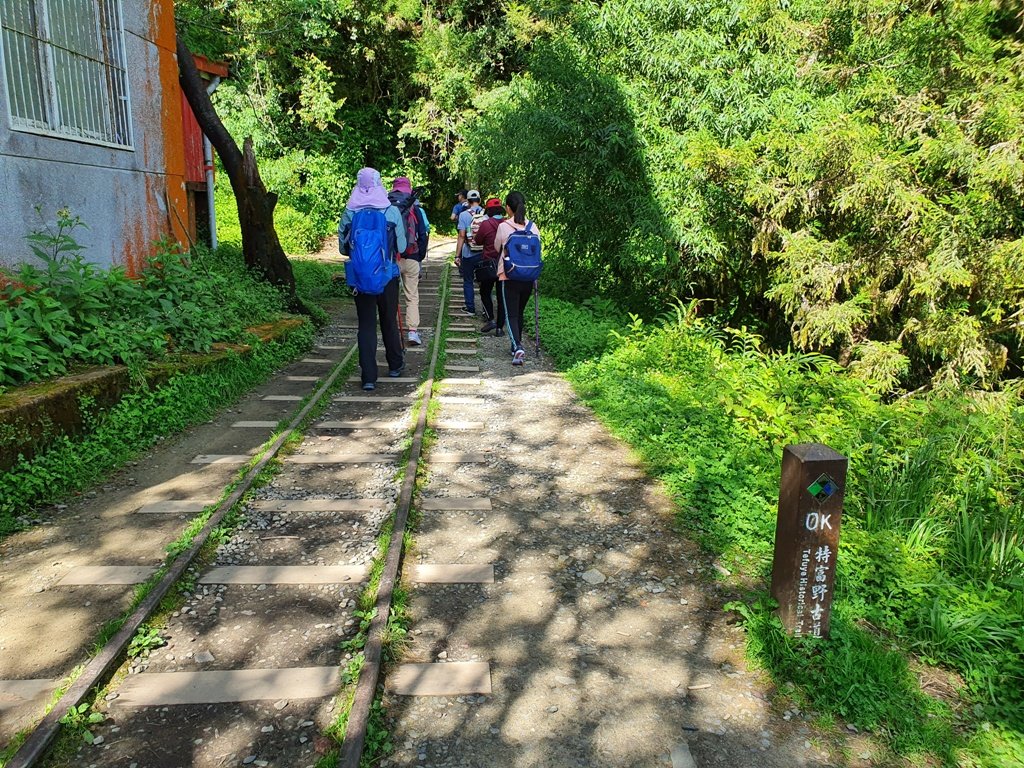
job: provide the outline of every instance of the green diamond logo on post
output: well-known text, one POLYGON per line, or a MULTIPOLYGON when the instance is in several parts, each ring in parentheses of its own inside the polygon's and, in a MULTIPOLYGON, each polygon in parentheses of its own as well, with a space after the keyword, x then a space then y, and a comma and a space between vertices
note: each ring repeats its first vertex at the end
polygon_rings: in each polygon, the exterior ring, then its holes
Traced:
POLYGON ((838 489, 836 482, 826 474, 821 474, 816 481, 807 488, 808 492, 819 502, 823 502, 832 496, 838 489))

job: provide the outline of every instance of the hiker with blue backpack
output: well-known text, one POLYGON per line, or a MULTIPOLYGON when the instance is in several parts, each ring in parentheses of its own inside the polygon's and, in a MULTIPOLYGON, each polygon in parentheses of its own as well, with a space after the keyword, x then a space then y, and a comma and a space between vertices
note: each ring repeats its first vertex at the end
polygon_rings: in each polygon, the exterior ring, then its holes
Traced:
POLYGON ((418 287, 422 261, 426 254, 429 234, 429 222, 413 191, 410 180, 406 177, 399 177, 394 180, 388 199, 400 212, 405 229, 407 246, 400 254, 399 267, 406 308, 407 339, 410 344, 419 345, 423 342, 417 329, 420 321, 418 287))
POLYGON ((372 168, 363 168, 358 172, 357 180, 339 224, 339 248, 349 259, 345 265, 347 283, 353 289, 358 321, 357 341, 362 388, 368 391, 375 390, 378 373, 376 360, 377 338, 377 320, 379 320, 390 377, 399 377, 404 367, 404 352, 398 324, 399 278, 398 255, 407 249, 406 227, 399 209, 390 202, 379 172, 372 168))
MULTIPOLYGON (((498 276, 504 301, 506 326, 511 346, 513 365, 521 366, 526 360, 521 338, 525 309, 542 269, 541 244, 539 232, 534 222, 526 220, 525 195, 514 190, 505 198, 506 215, 497 228, 493 247, 498 251, 498 276)), ((537 346, 539 352, 539 331, 538 327, 537 346)), ((539 317, 539 304, 536 308, 539 317)))
POLYGON ((467 196, 469 191, 464 189, 457 193, 457 201, 453 207, 450 218, 452 222, 457 222, 459 215, 468 207, 467 196))

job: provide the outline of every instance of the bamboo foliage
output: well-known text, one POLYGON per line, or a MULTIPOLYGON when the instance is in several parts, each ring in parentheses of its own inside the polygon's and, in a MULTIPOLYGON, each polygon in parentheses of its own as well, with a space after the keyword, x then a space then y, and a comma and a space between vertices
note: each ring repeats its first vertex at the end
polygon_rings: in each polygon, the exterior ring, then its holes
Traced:
POLYGON ((560 29, 533 43, 530 63, 469 126, 456 164, 470 176, 506 181, 533 196, 544 225, 556 232, 557 270, 569 289, 602 291, 637 309, 689 296, 714 299, 717 313, 730 322, 752 322, 776 343, 830 353, 884 387, 942 381, 993 384, 1003 375, 1019 373, 1024 278, 1021 135, 1024 115, 1022 38, 1011 11, 986 2, 919 3, 733 0, 725 4, 687 0, 613 0, 600 6, 574 5, 560 29))

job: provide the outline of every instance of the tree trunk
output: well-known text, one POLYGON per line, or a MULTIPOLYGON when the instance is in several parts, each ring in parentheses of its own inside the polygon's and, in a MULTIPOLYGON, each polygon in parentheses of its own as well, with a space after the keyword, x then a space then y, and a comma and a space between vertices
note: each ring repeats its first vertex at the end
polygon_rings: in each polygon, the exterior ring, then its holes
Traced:
POLYGON ((231 184, 236 201, 242 237, 242 248, 246 264, 260 273, 271 283, 282 288, 288 295, 290 308, 294 311, 308 312, 296 295, 294 277, 291 265, 281 246, 274 227, 273 214, 278 198, 276 194, 267 191, 260 177, 250 137, 246 138, 242 152, 222 123, 213 106, 205 85, 197 70, 192 56, 179 35, 176 40, 180 84, 200 126, 219 155, 231 184))

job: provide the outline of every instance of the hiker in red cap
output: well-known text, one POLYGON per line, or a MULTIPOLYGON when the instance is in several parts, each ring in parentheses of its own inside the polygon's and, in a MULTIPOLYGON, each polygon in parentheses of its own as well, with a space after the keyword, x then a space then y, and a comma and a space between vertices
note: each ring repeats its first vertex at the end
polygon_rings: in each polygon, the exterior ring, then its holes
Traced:
POLYGON ((497 268, 499 255, 495 245, 495 236, 499 225, 503 219, 505 211, 500 198, 492 197, 486 200, 484 207, 487 218, 480 225, 474 237, 476 243, 483 246, 483 256, 475 271, 479 284, 480 295, 486 317, 486 323, 479 329, 483 333, 494 331, 496 336, 504 336, 505 314, 504 302, 501 290, 497 288, 498 280, 497 268), (491 296, 493 288, 497 299, 497 314, 491 296))

